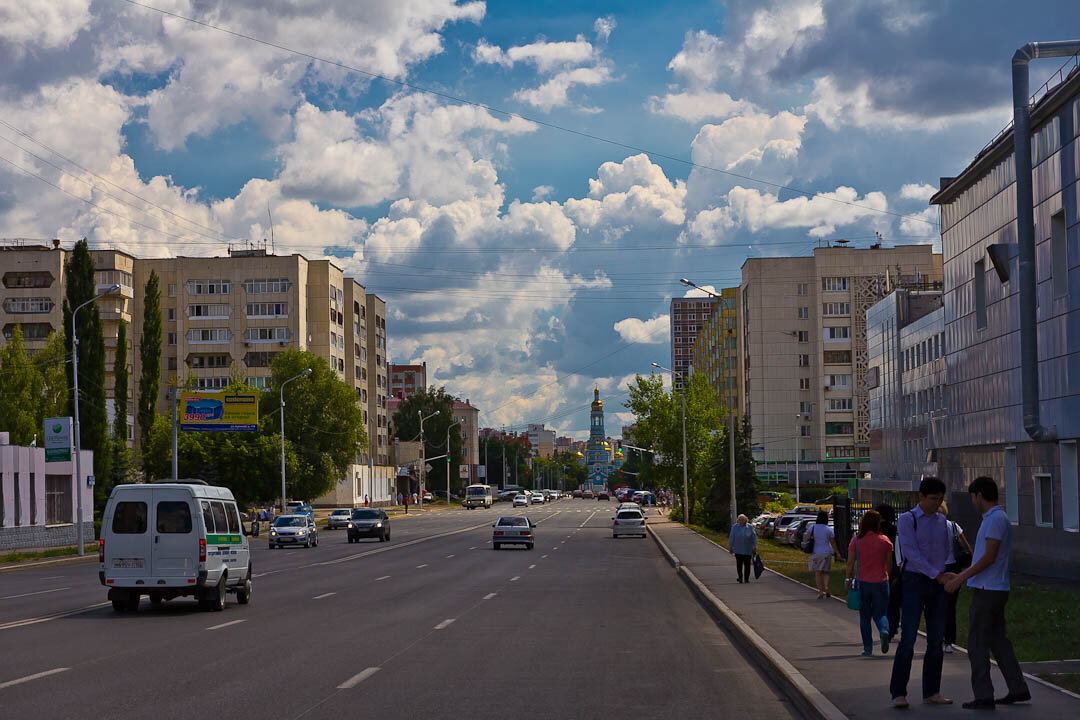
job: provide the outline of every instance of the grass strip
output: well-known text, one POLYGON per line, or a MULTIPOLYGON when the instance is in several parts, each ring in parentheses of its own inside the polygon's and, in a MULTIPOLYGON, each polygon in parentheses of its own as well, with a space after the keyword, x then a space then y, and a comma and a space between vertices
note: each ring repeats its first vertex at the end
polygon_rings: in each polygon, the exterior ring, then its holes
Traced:
POLYGON ((11 563, 45 559, 59 557, 69 556, 77 554, 77 547, 67 547, 53 548, 42 551, 34 552, 14 552, 0 555, 0 563, 11 563))

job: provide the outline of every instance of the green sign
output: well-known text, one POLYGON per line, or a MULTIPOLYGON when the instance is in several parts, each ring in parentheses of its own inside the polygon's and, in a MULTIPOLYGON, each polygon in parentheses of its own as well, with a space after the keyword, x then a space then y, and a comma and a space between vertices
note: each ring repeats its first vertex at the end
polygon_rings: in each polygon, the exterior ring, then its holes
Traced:
POLYGON ((219 545, 242 544, 242 536, 238 534, 207 534, 207 545, 219 545))
POLYGON ((45 458, 46 462, 70 462, 72 458, 71 441, 72 436, 71 431, 72 417, 61 417, 59 418, 45 418, 44 423, 44 436, 45 458))

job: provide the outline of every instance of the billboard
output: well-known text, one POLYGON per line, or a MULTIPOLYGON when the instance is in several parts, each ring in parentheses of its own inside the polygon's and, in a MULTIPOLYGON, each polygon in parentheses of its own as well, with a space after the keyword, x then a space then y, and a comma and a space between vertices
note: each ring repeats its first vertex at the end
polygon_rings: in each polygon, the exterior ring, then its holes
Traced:
POLYGON ((258 402, 255 394, 226 394, 222 392, 210 392, 200 391, 196 393, 186 393, 181 396, 179 412, 180 430, 204 432, 211 431, 256 431, 258 426, 258 402))
POLYGON ((67 462, 72 460, 72 417, 60 417, 58 418, 45 418, 44 423, 44 436, 45 458, 46 462, 67 462))

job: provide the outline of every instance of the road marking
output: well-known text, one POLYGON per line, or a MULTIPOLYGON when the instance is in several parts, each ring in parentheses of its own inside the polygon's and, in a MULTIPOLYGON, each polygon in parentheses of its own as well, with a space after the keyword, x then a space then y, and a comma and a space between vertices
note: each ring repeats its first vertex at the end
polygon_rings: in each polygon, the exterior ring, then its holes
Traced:
POLYGON ((236 625, 241 623, 246 622, 246 619, 241 619, 224 623, 206 628, 206 630, 215 630, 230 626, 236 625))
POLYGON ((516 581, 520 579, 520 576, 515 576, 510 579, 511 582, 516 581))
POLYGON ((106 601, 70 611, 61 612, 43 616, 21 620, 13 621, 0 625, 0 631, 49 621, 60 618, 71 616, 88 612, 111 604, 110 601, 106 601))
POLYGON ((345 681, 337 686, 338 689, 350 689, 360 683, 367 679, 379 671, 380 667, 369 667, 345 681))
POLYGON ((323 599, 331 596, 336 595, 336 592, 330 592, 315 596, 311 599, 318 600, 323 599))
POLYGON ((541 559, 545 559, 549 556, 546 554, 542 556, 541 559))
POLYGON ((579 527, 579 528, 583 528, 592 518, 598 511, 598 510, 592 512, 579 527))
POLYGON ((531 564, 528 569, 533 569, 537 566, 535 564, 531 564))
POLYGON ((13 599, 57 592, 71 589, 69 587, 68 587, 39 591, 1 597, 0 600, 4 600, 13 599))
POLYGON ((497 594, 496 592, 492 592, 483 597, 483 600, 489 600, 495 597, 497 594))
POLYGON ((559 548, 559 546, 555 546, 551 549, 554 550, 558 550, 559 548))
POLYGON ((375 579, 375 581, 379 581, 387 579, 388 579, 392 576, 386 575, 384 576, 382 576, 375 579))
MULTIPOLYGON (((459 529, 422 537, 405 542, 396 543, 390 546, 376 549, 327 561, 319 562, 292 568, 290 570, 302 569, 310 567, 336 564, 380 553, 398 549, 424 542, 467 532, 488 526, 487 522, 459 529)), ((399 535, 408 533, 398 533, 399 535)))
POLYGON ((477 549, 476 548, 476 546, 474 545, 470 548, 468 549, 473 550, 477 549))
POLYGON ((449 559, 455 557, 454 553, 446 556, 446 559, 449 559))
POLYGON ((423 564, 416 566, 416 569, 421 569, 428 566, 428 564, 423 564))
POLYGON ((450 618, 441 622, 434 627, 435 630, 440 630, 444 629, 450 625, 455 622, 456 618, 450 618))
POLYGON ((34 680, 68 671, 71 668, 61 667, 37 673, 20 678, 0 683, 0 690, 34 680))

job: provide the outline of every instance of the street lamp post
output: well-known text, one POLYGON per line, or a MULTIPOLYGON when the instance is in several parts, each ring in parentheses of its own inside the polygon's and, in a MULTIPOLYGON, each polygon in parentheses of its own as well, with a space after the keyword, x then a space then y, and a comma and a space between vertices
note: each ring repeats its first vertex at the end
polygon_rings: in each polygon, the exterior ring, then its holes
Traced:
POLYGON ((85 481, 82 476, 81 467, 81 444, 79 410, 78 340, 76 328, 76 317, 79 310, 100 298, 120 290, 120 285, 115 284, 103 292, 98 294, 76 307, 72 313, 72 351, 73 373, 74 425, 75 462, 77 509, 76 525, 77 533, 78 555, 84 555, 83 519, 83 489, 85 481))
POLYGON ((800 422, 796 425, 796 434, 795 438, 796 442, 795 465, 796 471, 796 503, 800 503, 800 479, 799 472, 800 450, 799 448, 802 424, 801 423, 802 415, 800 414, 795 415, 800 422))
POLYGON ((423 500, 425 476, 425 450, 423 425, 424 421, 440 414, 439 410, 434 411, 433 413, 425 417, 422 412, 418 409, 418 415, 420 419, 420 451, 421 455, 420 472, 419 500, 418 507, 422 511, 423 504, 423 500))
POLYGON ((460 426, 461 422, 453 422, 447 429, 447 498, 446 498, 448 508, 451 504, 450 497, 450 484, 451 470, 452 466, 451 461, 450 430, 456 426, 460 426))
POLYGON ((285 403, 283 394, 285 385, 292 381, 308 375, 312 372, 311 368, 307 368, 300 373, 284 381, 280 388, 280 426, 281 448, 281 512, 285 515, 286 493, 285 449, 284 416, 285 403))
POLYGON ((682 462, 683 468, 683 512, 684 520, 688 525, 690 521, 690 510, 688 500, 687 448, 686 439, 686 392, 688 389, 686 386, 686 378, 682 374, 653 362, 651 366, 671 373, 673 377, 677 375, 683 379, 684 389, 680 394, 682 399, 682 450, 683 458, 682 462))

